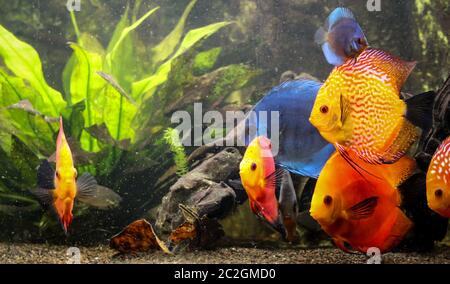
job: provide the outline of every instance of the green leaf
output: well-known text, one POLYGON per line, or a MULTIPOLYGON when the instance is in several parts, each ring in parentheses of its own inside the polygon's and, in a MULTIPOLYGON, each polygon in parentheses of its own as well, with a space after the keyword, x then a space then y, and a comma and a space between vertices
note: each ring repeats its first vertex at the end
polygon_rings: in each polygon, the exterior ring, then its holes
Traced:
POLYGON ((66 103, 63 99, 61 94, 52 88, 47 84, 43 74, 41 61, 38 54, 35 49, 26 43, 18 39, 1 25, 0 26, 0 55, 3 59, 6 66, 17 76, 26 80, 40 95, 34 102, 35 107, 41 112, 47 115, 54 116, 59 116, 60 110, 65 107, 66 103))
POLYGON ((195 58, 194 61, 193 72, 197 75, 201 75, 211 70, 214 66, 220 53, 221 53, 222 49, 221 47, 217 47, 206 51, 198 53, 195 58))
POLYGON ((137 100, 143 100, 149 97, 153 94, 153 92, 157 87, 165 82, 171 70, 171 64, 174 59, 183 54, 191 48, 200 41, 205 39, 215 33, 222 28, 232 23, 230 22, 220 22, 206 26, 189 31, 184 38, 177 51, 172 57, 159 67, 157 71, 152 75, 142 80, 132 83, 132 97, 137 100), (146 93, 149 92, 144 99, 141 96, 146 93))
POLYGON ((104 121, 106 125, 111 136, 117 141, 129 139, 134 141, 135 134, 134 130, 132 126, 132 121, 137 111, 137 106, 131 103, 115 89, 109 85, 105 89, 105 93, 106 101, 104 107, 103 115, 104 121))
POLYGON ((156 7, 148 12, 134 23, 131 25, 125 28, 121 31, 120 35, 108 54, 106 56, 106 63, 109 68, 108 67, 109 71, 113 65, 113 59, 114 59, 123 40, 127 37, 129 33, 138 27, 151 15, 159 9, 159 7, 156 7))
MULTIPOLYGON (((95 43, 94 44, 90 44, 89 47, 84 48, 77 44, 73 43, 71 45, 77 59, 77 62, 73 70, 70 83, 71 97, 72 103, 75 104, 85 99, 85 109, 83 113, 84 116, 85 128, 93 125, 102 123, 103 119, 102 115, 105 99, 101 94, 106 84, 102 78, 96 74, 96 72, 102 70, 103 60, 102 51, 95 41, 90 41, 95 43)), ((89 151, 95 151, 97 148, 93 137, 91 137, 84 131, 81 136, 81 144, 83 149, 89 151)), ((83 44, 88 46, 88 41, 83 38, 83 44)))
POLYGON ((183 31, 185 26, 186 20, 195 4, 196 4, 197 0, 192 0, 185 9, 182 15, 174 29, 157 45, 152 49, 152 64, 155 65, 167 59, 174 51, 176 47, 179 43, 182 37, 183 31))
POLYGON ((70 85, 70 81, 72 76, 73 70, 77 62, 77 60, 75 54, 72 54, 70 58, 67 62, 63 70, 62 77, 63 89, 66 101, 70 104, 72 104, 71 100, 70 85))
POLYGON ((0 104, 3 108, 0 109, 0 115, 5 122, 1 124, 0 130, 6 133, 13 134, 20 138, 25 144, 37 154, 48 154, 48 149, 53 144, 52 140, 55 129, 50 122, 45 120, 48 118, 33 108, 33 103, 39 95, 30 86, 26 85, 23 79, 8 75, 0 69, 0 84, 1 88, 0 99, 0 104), (29 109, 19 106, 27 101, 29 109))
POLYGON ((105 60, 104 67, 104 71, 114 76, 121 85, 129 92, 131 87, 131 83, 135 78, 138 67, 137 61, 138 59, 135 53, 135 39, 132 34, 124 38, 112 55, 112 51, 116 46, 125 28, 127 28, 130 24, 128 17, 129 17, 129 8, 127 5, 127 9, 121 19, 116 26, 112 37, 108 45, 106 52, 108 60, 105 60))

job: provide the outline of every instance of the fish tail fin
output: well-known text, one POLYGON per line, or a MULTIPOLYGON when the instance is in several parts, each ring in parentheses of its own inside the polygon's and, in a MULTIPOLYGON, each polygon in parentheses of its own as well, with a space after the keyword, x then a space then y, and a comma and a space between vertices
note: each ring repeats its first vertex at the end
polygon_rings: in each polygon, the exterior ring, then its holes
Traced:
POLYGON ((432 126, 433 118, 433 113, 434 102, 437 94, 433 91, 428 91, 430 92, 423 93, 412 97, 406 100, 407 107, 406 118, 412 123, 422 129, 424 133, 428 133, 432 126))

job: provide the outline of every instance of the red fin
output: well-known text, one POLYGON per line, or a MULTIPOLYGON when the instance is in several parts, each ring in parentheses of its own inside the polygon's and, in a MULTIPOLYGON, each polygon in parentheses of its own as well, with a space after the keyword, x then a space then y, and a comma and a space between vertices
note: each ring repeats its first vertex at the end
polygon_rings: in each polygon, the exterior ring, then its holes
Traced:
POLYGON ((353 252, 349 250, 350 249, 346 247, 348 246, 346 246, 344 241, 339 239, 333 238, 333 241, 336 246, 343 251, 350 254, 353 254, 353 252))
POLYGON ((373 214, 378 203, 379 198, 375 196, 376 197, 371 197, 366 199, 351 207, 350 209, 346 210, 349 219, 356 220, 367 218, 373 215, 373 214))
POLYGON ((397 218, 394 225, 392 226, 392 230, 386 240, 383 246, 383 248, 380 248, 382 252, 386 252, 389 251, 396 246, 403 240, 405 236, 410 230, 413 226, 413 224, 409 218, 398 208, 396 208, 397 214, 397 218))

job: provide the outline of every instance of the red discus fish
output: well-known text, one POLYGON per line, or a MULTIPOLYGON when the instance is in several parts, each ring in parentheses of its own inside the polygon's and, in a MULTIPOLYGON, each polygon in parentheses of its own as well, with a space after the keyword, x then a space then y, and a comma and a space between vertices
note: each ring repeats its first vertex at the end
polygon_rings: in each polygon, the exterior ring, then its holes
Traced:
POLYGON ((240 164, 240 175, 243 186, 249 198, 250 206, 253 212, 267 222, 273 228, 285 236, 285 231, 280 218, 278 203, 275 193, 277 177, 278 173, 275 168, 275 164, 271 149, 272 147, 270 140, 262 135, 254 139, 249 145, 240 164))

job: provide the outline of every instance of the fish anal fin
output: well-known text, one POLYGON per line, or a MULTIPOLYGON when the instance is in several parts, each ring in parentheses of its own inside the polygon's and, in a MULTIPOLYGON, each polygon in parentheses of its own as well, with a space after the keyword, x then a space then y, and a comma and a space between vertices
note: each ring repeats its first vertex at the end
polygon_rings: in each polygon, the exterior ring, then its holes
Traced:
POLYGON ((324 42, 326 43, 322 44, 322 50, 328 63, 335 66, 339 66, 343 64, 345 62, 345 58, 336 54, 336 53, 328 42, 324 42))
POLYGON ((347 210, 346 210, 348 218, 354 220, 358 220, 367 218, 373 215, 373 214, 378 203, 378 197, 374 196, 375 197, 370 197, 364 200, 353 206, 347 210))
POLYGON ((405 235, 412 229, 413 225, 412 221, 398 208, 397 207, 395 213, 396 211, 397 216, 396 220, 388 236, 384 242, 383 248, 380 248, 382 252, 390 251, 390 250, 396 246, 403 240, 405 235))

